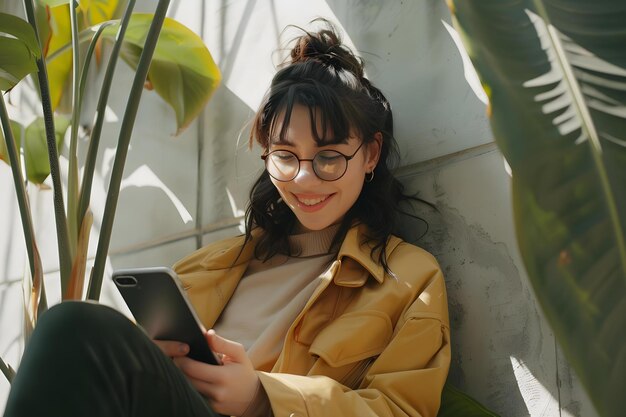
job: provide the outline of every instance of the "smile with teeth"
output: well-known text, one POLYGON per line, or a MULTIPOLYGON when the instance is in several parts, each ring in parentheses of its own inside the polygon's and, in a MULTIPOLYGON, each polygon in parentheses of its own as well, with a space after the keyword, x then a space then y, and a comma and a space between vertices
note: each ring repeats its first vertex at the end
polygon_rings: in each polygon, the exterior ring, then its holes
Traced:
POLYGON ((307 206, 312 206, 320 203, 326 200, 329 196, 329 195, 319 197, 315 198, 304 198, 296 196, 299 202, 307 206))

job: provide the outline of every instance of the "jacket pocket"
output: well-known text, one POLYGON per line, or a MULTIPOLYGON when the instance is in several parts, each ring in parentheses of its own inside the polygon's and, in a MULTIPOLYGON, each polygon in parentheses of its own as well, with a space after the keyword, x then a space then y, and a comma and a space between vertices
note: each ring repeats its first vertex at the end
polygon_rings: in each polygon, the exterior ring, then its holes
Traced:
POLYGON ((332 322, 317 334, 309 349, 309 353, 322 359, 331 367, 340 367, 379 355, 389 343, 393 332, 391 320, 387 315, 381 312, 372 310, 344 314, 332 322))

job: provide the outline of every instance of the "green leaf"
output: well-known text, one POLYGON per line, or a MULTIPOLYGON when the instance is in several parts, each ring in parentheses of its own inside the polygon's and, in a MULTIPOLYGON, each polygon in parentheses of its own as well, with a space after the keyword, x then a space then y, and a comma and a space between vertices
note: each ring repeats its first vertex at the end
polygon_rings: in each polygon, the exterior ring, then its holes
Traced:
MULTIPOLYGON (((162 29, 148 76, 149 83, 155 90, 175 111, 178 130, 177 134, 184 129, 195 119, 219 84, 221 77, 220 71, 200 37, 183 25, 171 19, 167 18, 162 29)), ((152 19, 152 14, 134 14, 129 25, 124 41, 124 47, 121 57, 135 69, 152 19)), ((113 40, 118 26, 112 26, 105 30, 105 36, 113 40)))
POLYGON ((0 13, 0 51, 3 51, 0 55, 0 91, 6 91, 10 89, 14 86, 27 75, 37 70, 36 61, 41 55, 37 39, 33 30, 29 23, 18 17, 8 14, 0 13))
POLYGON ((39 43, 41 46, 42 54, 45 58, 48 54, 48 45, 50 40, 52 28, 50 26, 50 14, 49 7, 41 4, 39 1, 35 1, 34 6, 35 23, 37 27, 37 34, 39 37, 39 43))
POLYGON ((16 39, 0 37, 0 50, 3 52, 0 55, 0 91, 7 91, 14 87, 17 83, 27 75, 37 70, 36 61, 24 43, 16 39))
MULTIPOLYGON (((21 134, 23 129, 22 125, 16 122, 11 120, 10 125, 16 145, 19 150, 21 141, 21 134)), ((0 160, 6 162, 9 166, 11 165, 9 159, 6 146, 6 143, 2 129, 0 129, 0 160)))
POLYGON ((81 0, 79 4, 79 11, 85 16, 87 24, 90 26, 112 19, 119 5, 119 0, 81 0))
POLYGON ((490 99, 491 124, 496 139, 512 170, 514 210, 519 247, 535 293, 569 362, 577 372, 601 416, 623 416, 623 391, 626 383, 626 215, 626 3, 622 0, 599 0, 592 3, 573 0, 557 0, 504 2, 500 0, 458 1, 452 3, 456 23, 490 99))
MULTIPOLYGON (((56 109, 60 103, 71 73, 72 67, 72 48, 62 51, 54 60, 48 60, 46 64, 50 89, 50 95, 53 109, 56 109)), ((48 17, 49 21, 49 37, 47 51, 48 56, 60 50, 71 42, 71 33, 69 7, 67 4, 50 8, 48 17)))
POLYGON ((441 406, 437 416, 438 417, 498 417, 498 415, 490 411, 475 400, 449 384, 447 382, 443 388, 441 406))
POLYGON ((55 7, 57 6, 69 4, 71 1, 72 0, 37 0, 42 4, 51 7, 55 7))
POLYGON ((4 13, 0 13, 0 36, 10 35, 24 42, 30 51, 34 56, 36 58, 40 57, 39 43, 32 27, 28 22, 16 16, 4 13))
MULTIPOLYGON (((72 70, 72 55, 70 15, 68 1, 53 2, 57 7, 41 6, 37 8, 37 19, 42 45, 46 45, 45 49, 47 60, 47 66, 51 98, 54 109, 58 109, 64 95, 71 93, 68 83, 72 70)), ((77 9, 78 17, 78 30, 83 34, 90 34, 89 28, 100 23, 111 20, 120 6, 120 0, 81 0, 77 9)), ((80 43, 87 41, 91 38, 80 36, 80 43)), ((63 112, 70 113, 71 109, 64 107, 63 112)), ((99 49, 95 56, 99 59, 100 55, 99 49)))
MULTIPOLYGON (((43 118, 39 118, 26 127, 24 143, 24 154, 27 178, 30 181, 37 184, 42 184, 50 173, 48 150, 46 142, 45 125, 43 118)), ((70 119, 58 115, 54 120, 57 148, 61 148, 63 143, 64 135, 70 124, 70 119)))

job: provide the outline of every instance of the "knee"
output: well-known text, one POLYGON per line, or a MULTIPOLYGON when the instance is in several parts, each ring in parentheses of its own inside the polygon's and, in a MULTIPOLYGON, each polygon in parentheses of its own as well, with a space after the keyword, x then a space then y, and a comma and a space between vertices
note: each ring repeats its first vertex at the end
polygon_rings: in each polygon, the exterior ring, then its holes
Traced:
POLYGON ((94 335, 106 336, 109 330, 113 330, 114 326, 126 322, 130 323, 122 314, 109 307, 91 302, 85 302, 69 301, 58 304, 52 307, 42 315, 36 327, 33 337, 40 333, 45 337, 46 334, 52 336, 57 339, 66 341, 73 338, 82 337, 89 334, 94 335))

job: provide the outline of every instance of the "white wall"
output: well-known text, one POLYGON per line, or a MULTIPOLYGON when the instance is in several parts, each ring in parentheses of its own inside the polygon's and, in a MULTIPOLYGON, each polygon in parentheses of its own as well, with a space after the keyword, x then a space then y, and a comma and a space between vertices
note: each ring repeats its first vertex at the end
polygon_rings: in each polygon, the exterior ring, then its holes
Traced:
MULTIPOLYGON (((494 145, 485 114, 485 107, 466 82, 460 55, 443 22, 450 22, 444 1, 311 0, 303 3, 287 0, 231 0, 227 1, 173 0, 169 14, 202 35, 223 72, 224 82, 207 107, 201 122, 195 123, 177 139, 169 135, 176 130, 172 111, 152 92, 145 91, 126 169, 130 184, 149 179, 147 168, 160 180, 159 186, 143 187, 128 185, 121 194, 112 243, 111 268, 170 264, 195 248, 199 236, 204 243, 239 232, 237 221, 245 206, 249 184, 262 168, 258 149, 246 151, 247 123, 259 103, 280 59, 276 51, 297 32, 283 30, 289 23, 309 28, 308 22, 320 15, 338 24, 346 41, 362 54, 370 79, 386 93, 394 108, 396 134, 404 162, 399 174, 409 190, 436 204, 440 212, 418 208, 430 225, 430 232, 418 242, 438 257, 447 278, 453 334, 453 362, 450 381, 503 416, 594 416, 594 411, 556 346, 554 337, 536 304, 516 248, 510 204, 510 186, 502 158, 494 145), (186 221, 186 213, 177 209, 163 190, 171 189, 194 220, 186 221)), ((8 168, 0 165, 0 229, 0 285, 0 355, 16 366, 22 346, 19 335, 21 326, 20 281, 25 263, 22 239, 8 168)), ((36 215, 43 243, 44 267, 48 273, 49 292, 55 297, 57 260, 51 233, 54 229, 49 191, 38 191, 36 215)), ((105 124, 104 155, 99 162, 99 177, 94 187, 96 221, 92 244, 96 238, 119 120, 105 124)), ((121 63, 116 92, 128 91, 132 76, 121 63)), ((103 301, 119 307, 119 299, 109 284, 104 286, 103 301)), ((110 109, 119 116, 124 109, 124 94, 113 96, 110 109)), ((7 395, 9 384, 0 380, 0 411, 7 395)), ((408 224, 418 237, 424 225, 416 222, 408 224)), ((149 12, 151 2, 145 1, 138 8, 149 12)))

